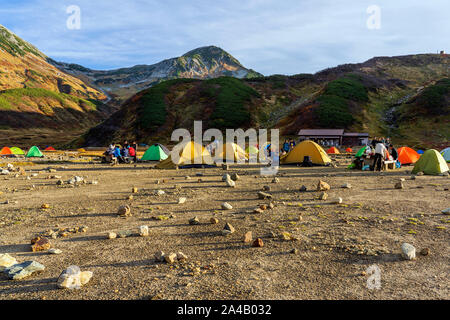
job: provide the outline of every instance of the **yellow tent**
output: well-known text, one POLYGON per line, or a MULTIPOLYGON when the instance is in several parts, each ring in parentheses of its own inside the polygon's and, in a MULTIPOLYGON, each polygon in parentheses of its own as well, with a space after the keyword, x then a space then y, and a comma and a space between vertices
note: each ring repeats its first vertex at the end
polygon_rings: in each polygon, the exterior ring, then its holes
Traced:
POLYGON ((215 160, 219 162, 230 161, 237 162, 241 160, 244 161, 248 158, 247 157, 245 151, 238 145, 237 144, 228 142, 229 143, 227 143, 223 145, 223 149, 221 153, 216 155, 215 160))
POLYGON ((309 156, 313 164, 324 165, 332 162, 331 160, 321 146, 310 140, 307 140, 300 143, 286 155, 280 159, 280 164, 285 164, 302 163, 305 156, 309 156))
POLYGON ((181 147, 178 160, 172 160, 172 154, 165 160, 156 165, 155 168, 161 169, 165 169, 174 168, 177 166, 194 165, 200 165, 205 164, 212 165, 214 164, 210 154, 202 145, 198 144, 193 141, 186 143, 181 147))

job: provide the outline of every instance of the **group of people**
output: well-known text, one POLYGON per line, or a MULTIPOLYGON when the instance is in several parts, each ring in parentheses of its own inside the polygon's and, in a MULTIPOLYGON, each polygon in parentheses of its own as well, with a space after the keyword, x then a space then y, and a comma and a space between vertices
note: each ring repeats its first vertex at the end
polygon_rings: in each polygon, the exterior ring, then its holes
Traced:
MULTIPOLYGON (((396 161, 396 166, 399 167, 400 165, 398 158, 398 152, 391 143, 390 138, 383 138, 374 137, 370 143, 366 147, 364 154, 365 158, 373 159, 373 164, 369 167, 371 171, 381 171, 383 161, 396 161)), ((356 158, 354 162, 357 168, 362 169, 364 168, 364 160, 362 156, 356 158)))
POLYGON ((290 152, 296 145, 294 139, 286 139, 284 142, 280 151, 281 156, 282 156, 290 152))
POLYGON ((123 142, 122 146, 112 143, 108 148, 104 154, 104 158, 105 162, 116 163, 126 163, 137 162, 137 144, 138 143, 134 142, 130 145, 127 140, 123 142))

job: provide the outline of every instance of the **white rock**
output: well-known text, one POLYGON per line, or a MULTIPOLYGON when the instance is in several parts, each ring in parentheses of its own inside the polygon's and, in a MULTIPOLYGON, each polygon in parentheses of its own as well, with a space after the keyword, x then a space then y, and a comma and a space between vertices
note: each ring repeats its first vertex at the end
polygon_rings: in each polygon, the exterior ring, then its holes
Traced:
POLYGON ((92 271, 86 271, 82 272, 78 266, 73 265, 64 270, 59 277, 57 281, 57 285, 61 288, 74 289, 80 289, 82 285, 84 285, 89 282, 93 275, 92 271))
POLYGON ((225 202, 223 203, 222 203, 221 207, 223 208, 221 209, 227 210, 231 210, 233 208, 229 203, 225 202))
POLYGON ((227 186, 233 188, 235 188, 236 185, 234 181, 230 179, 227 179, 226 182, 227 186))
POLYGON ((187 260, 188 257, 182 252, 181 251, 177 253, 177 260, 181 261, 186 260, 187 260))
POLYGON ((51 254, 61 254, 62 252, 60 249, 52 248, 47 251, 51 254))
POLYGON ((109 232, 107 236, 109 240, 110 239, 114 239, 117 238, 117 234, 113 232, 109 232))
POLYGON ((340 197, 337 198, 332 201, 333 204, 341 204, 343 201, 344 200, 340 197))
POLYGON ((410 244, 406 243, 403 243, 401 247, 402 251, 402 255, 405 259, 410 260, 412 260, 416 258, 416 250, 414 246, 410 244))
POLYGON ((149 235, 149 230, 148 226, 144 225, 139 227, 139 232, 140 236, 145 237, 149 235))
POLYGON ((0 271, 2 271, 6 268, 18 263, 16 259, 7 253, 4 254, 0 254, 0 271))
POLYGON ((340 187, 348 189, 352 188, 351 184, 350 183, 346 183, 344 184, 340 187))
POLYGON ((166 193, 162 190, 158 190, 154 193, 159 196, 160 196, 165 194, 166 193))
POLYGON ((178 204, 184 204, 185 203, 187 199, 184 197, 180 197, 178 200, 178 204))
POLYGON ((222 177, 222 181, 226 181, 231 179, 230 175, 228 174, 224 174, 222 177))
POLYGON ((7 170, 2 170, 0 173, 2 175, 9 175, 10 172, 7 170))
POLYGON ((446 215, 450 215, 450 208, 449 208, 442 210, 442 213, 446 215))

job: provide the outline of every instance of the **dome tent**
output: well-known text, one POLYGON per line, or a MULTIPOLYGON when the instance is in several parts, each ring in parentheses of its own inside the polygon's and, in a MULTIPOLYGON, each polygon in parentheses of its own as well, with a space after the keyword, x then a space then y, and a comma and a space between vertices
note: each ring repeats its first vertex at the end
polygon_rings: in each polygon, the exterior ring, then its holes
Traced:
MULTIPOLYGON (((150 147, 147 150, 144 154, 141 159, 141 161, 159 161, 167 159, 170 153, 165 151, 162 145, 158 144, 155 144, 150 147)), ((165 149, 168 151, 167 147, 165 149)))
POLYGON ((37 146, 32 146, 29 150, 26 155, 27 158, 32 157, 44 157, 44 156, 37 146))
POLYGON ((331 160, 321 146, 314 142, 309 140, 307 140, 298 144, 286 155, 280 159, 281 164, 289 164, 302 163, 305 156, 309 156, 313 164, 321 165, 325 165, 331 163, 331 160))
POLYGON ((328 149, 326 153, 329 154, 340 154, 340 152, 336 147, 332 147, 328 149))
POLYGON ((17 147, 12 147, 11 150, 14 155, 25 155, 25 152, 21 149, 17 147))
POLYGON ((397 150, 398 154, 398 159, 402 165, 409 164, 413 164, 417 162, 419 160, 420 156, 416 151, 411 148, 407 147, 402 147, 397 150))
POLYGON ((450 147, 449 147, 445 149, 440 152, 440 153, 447 162, 450 162, 450 147))
POLYGON ((412 171, 413 175, 419 172, 423 172, 424 174, 431 175, 438 175, 445 172, 449 171, 448 166, 442 155, 437 151, 433 149, 429 149, 424 153, 416 163, 412 171))
POLYGON ((214 166, 213 161, 209 152, 202 145, 198 144, 193 141, 190 141, 181 146, 179 153, 179 159, 175 160, 172 160, 172 155, 170 154, 167 159, 164 160, 155 166, 155 168, 160 169, 165 169, 176 168, 177 166, 181 168, 195 167, 200 166, 202 167, 207 166, 214 166))
POLYGON ((13 153, 9 147, 3 147, 0 151, 0 156, 11 155, 13 155, 13 153))
POLYGON ((247 158, 246 154, 242 148, 238 145, 237 144, 228 142, 221 147, 223 147, 222 152, 214 157, 217 163, 218 162, 236 162, 245 161, 247 158))

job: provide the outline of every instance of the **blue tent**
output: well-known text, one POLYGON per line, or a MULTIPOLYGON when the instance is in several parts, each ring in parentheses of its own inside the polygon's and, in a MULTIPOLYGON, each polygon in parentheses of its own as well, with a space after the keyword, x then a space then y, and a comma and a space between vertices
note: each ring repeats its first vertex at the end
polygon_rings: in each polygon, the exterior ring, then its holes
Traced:
POLYGON ((424 151, 422 150, 418 150, 417 153, 420 154, 424 154, 424 151))

